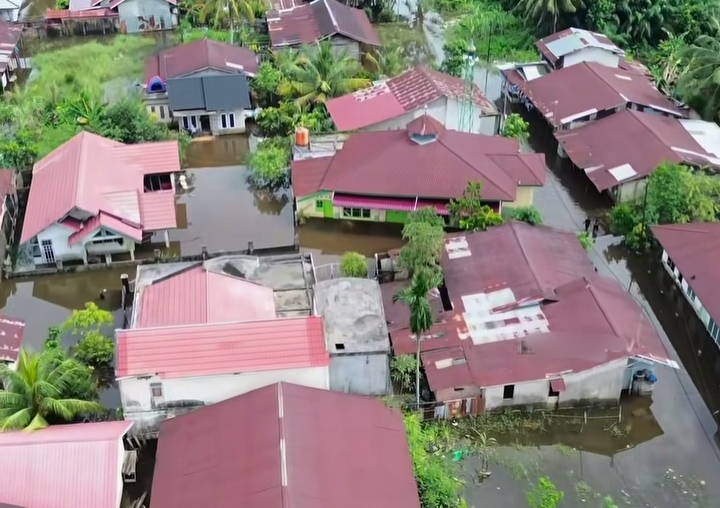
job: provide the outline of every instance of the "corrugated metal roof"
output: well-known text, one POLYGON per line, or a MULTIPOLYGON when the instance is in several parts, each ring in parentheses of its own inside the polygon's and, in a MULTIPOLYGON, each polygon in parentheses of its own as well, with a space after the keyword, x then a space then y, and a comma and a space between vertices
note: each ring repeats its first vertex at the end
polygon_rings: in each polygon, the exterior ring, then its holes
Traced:
POLYGON ((312 316, 308 317, 232 323, 219 323, 124 330, 117 330, 117 366, 116 373, 118 377, 158 374, 164 378, 214 375, 322 366, 328 366, 329 357, 326 349, 322 318, 312 316))
POLYGON ((291 167, 293 182, 302 181, 302 186, 294 190, 296 197, 303 198, 300 189, 307 189, 312 195, 320 190, 367 196, 449 199, 462 195, 469 181, 481 181, 483 185, 483 198, 489 201, 513 201, 516 197, 518 176, 522 170, 524 179, 536 174, 544 184, 545 163, 543 154, 520 154, 518 141, 513 139, 447 130, 428 115, 425 121, 434 125, 434 130, 441 133, 435 141, 421 144, 413 141, 407 130, 367 132, 358 133, 350 137, 331 159, 324 172, 307 170, 307 166, 318 170, 322 163, 317 159, 311 163, 303 161, 293 161, 291 167), (311 175, 322 179, 310 182, 311 175), (493 160, 490 155, 505 156, 493 160), (512 159, 522 159, 522 163, 512 159))
POLYGON ((154 231, 172 229, 177 227, 177 216, 175 202, 175 195, 174 191, 157 191, 139 194, 139 205, 142 223, 144 231, 154 231))
POLYGON ((167 83, 167 91, 171 109, 175 111, 199 109, 209 111, 232 111, 251 108, 249 88, 245 74, 235 74, 231 75, 198 77, 188 77, 169 79, 167 83))
POLYGON ((612 42, 608 37, 603 34, 582 29, 574 28, 569 28, 550 35, 536 42, 536 46, 542 55, 554 64, 560 58, 566 55, 584 48, 593 47, 605 50, 621 56, 625 56, 625 52, 612 42))
MULTIPOLYGON (((339 131, 350 131, 360 129, 401 115, 409 111, 413 111, 426 106, 442 97, 461 99, 465 97, 464 80, 423 67, 416 67, 384 82, 365 89, 330 100, 327 104, 327 109, 339 131)), ((480 108, 483 115, 489 116, 498 115, 498 110, 490 100, 486 98, 478 86, 473 86, 473 102, 480 108)))
POLYGON ((103 228, 120 235, 125 236, 139 242, 142 240, 142 229, 137 225, 129 224, 117 218, 107 214, 101 211, 98 215, 86 221, 82 228, 71 235, 68 239, 68 245, 72 246, 103 228))
POLYGON ((125 421, 66 425, 54 425, 36 432, 16 432, 0 433, 0 476, 2 483, 0 490, 1 501, 29 508, 117 508, 122 487, 121 472, 121 446, 119 441, 134 423, 125 421))
POLYGON ((273 289, 225 274, 219 274, 206 270, 202 265, 159 280, 141 290, 140 306, 138 320, 138 328, 262 320, 276 318, 273 289))
POLYGON ((13 362, 17 360, 24 336, 25 322, 21 320, 5 316, 0 316, 0 360, 4 361, 13 362))
MULTIPOLYGON (((129 151, 124 144, 83 131, 36 163, 33 169, 33 177, 27 204, 21 239, 21 243, 25 243, 52 224, 60 220, 76 208, 96 216, 102 211, 121 219, 131 222, 136 221, 141 211, 128 209, 130 202, 125 199, 119 201, 113 198, 117 193, 144 192, 143 178, 145 174, 174 172, 180 170, 177 141, 136 144, 129 151), (159 163, 155 157, 155 152, 158 148, 163 153, 173 153, 169 160, 159 163), (99 166, 96 161, 104 161, 99 166), (149 158, 147 167, 144 161, 149 158)), ((153 216, 140 217, 141 221, 153 221, 153 216)))
POLYGON ((259 508, 283 508, 287 507, 320 508, 336 507, 355 508, 381 507, 421 508, 401 413, 377 399, 281 383, 262 388, 197 410, 161 423, 150 508, 195 508, 199 506, 259 508))

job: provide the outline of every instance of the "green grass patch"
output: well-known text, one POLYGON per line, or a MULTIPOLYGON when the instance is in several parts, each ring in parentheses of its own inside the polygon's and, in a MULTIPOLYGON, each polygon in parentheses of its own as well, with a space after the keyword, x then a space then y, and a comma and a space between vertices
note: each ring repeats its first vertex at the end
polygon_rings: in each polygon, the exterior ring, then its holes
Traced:
POLYGON ((421 28, 413 28, 404 23, 387 23, 375 25, 376 30, 384 48, 392 49, 398 47, 403 48, 403 57, 409 66, 428 65, 434 63, 434 56, 428 44, 424 33, 421 28))

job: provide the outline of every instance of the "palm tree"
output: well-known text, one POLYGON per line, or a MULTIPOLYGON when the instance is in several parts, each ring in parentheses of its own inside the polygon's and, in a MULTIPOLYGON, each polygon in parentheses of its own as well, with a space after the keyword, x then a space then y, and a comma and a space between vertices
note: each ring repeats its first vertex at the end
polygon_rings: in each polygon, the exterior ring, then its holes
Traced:
POLYGON ((702 96, 704 105, 702 113, 705 120, 720 120, 718 113, 720 109, 720 38, 704 35, 698 38, 694 43, 680 51, 680 58, 684 69, 678 79, 678 89, 685 99, 702 96))
POLYGON ((434 271, 422 269, 415 272, 410 285, 399 292, 393 297, 393 302, 400 302, 406 304, 410 311, 410 330, 415 336, 417 345, 416 368, 416 402, 418 409, 420 402, 420 363, 421 341, 424 334, 432 328, 434 321, 433 314, 428 295, 430 291, 440 285, 440 274, 434 271))
POLYGON ((516 8, 524 14, 526 22, 535 23, 540 27, 547 24, 549 20, 552 20, 552 33, 557 32, 558 20, 562 15, 575 13, 579 7, 584 7, 582 0, 522 0, 517 4, 516 8))
POLYGON ((403 72, 405 69, 403 54, 403 49, 400 45, 392 49, 384 48, 374 55, 369 53, 366 56, 367 60, 374 66, 377 74, 380 78, 391 78, 403 72))
POLYGON ((265 4, 264 0, 260 1, 254 0, 207 0, 200 10, 199 14, 200 20, 204 23, 209 20, 212 27, 219 28, 229 25, 230 41, 232 43, 236 27, 244 20, 252 22, 255 18, 255 13, 259 8, 260 4, 265 4))
POLYGON ((359 63, 344 49, 338 53, 330 41, 326 40, 316 45, 303 47, 295 62, 288 64, 288 80, 282 83, 279 88, 280 94, 288 98, 294 98, 301 107, 312 105, 325 104, 327 100, 352 92, 370 85, 371 81, 366 78, 358 77, 360 70, 359 63))
POLYGON ((82 400, 61 398, 68 390, 81 366, 74 361, 64 358, 58 361, 56 356, 49 352, 33 353, 22 350, 20 354, 15 371, 6 365, 0 366, 0 378, 4 387, 0 392, 0 431, 4 431, 24 429, 31 432, 48 426, 47 418, 54 417, 70 422, 76 417, 85 413, 101 413, 105 410, 99 403, 82 400))

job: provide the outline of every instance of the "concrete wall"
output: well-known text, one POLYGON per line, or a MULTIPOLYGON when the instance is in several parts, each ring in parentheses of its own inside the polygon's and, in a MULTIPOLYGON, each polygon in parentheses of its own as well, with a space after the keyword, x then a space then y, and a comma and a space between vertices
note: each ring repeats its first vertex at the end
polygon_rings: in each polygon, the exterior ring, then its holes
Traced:
POLYGON ((229 113, 234 113, 235 127, 230 127, 228 119, 226 123, 227 127, 223 129, 221 121, 221 113, 214 114, 210 115, 210 127, 213 135, 234 134, 242 133, 246 132, 246 119, 252 117, 252 112, 248 110, 235 110, 229 113))
POLYGON ((211 376, 162 379, 156 375, 140 378, 136 377, 119 379, 118 384, 121 396, 123 410, 126 417, 135 413, 148 413, 153 410, 150 384, 161 383, 164 403, 185 400, 199 400, 209 405, 280 381, 323 389, 329 389, 329 373, 327 367, 313 367, 311 368, 289 369, 211 376))
POLYGON ((623 358, 586 371, 563 375, 565 390, 556 397, 549 397, 549 379, 545 379, 515 384, 513 399, 503 400, 504 385, 493 386, 484 388, 485 410, 497 410, 508 407, 521 406, 542 406, 553 407, 557 405, 572 405, 578 402, 606 402, 619 400, 623 387, 625 371, 627 367, 627 359, 623 358))
POLYGON ((519 186, 517 189, 516 197, 515 201, 511 202, 507 202, 503 203, 503 207, 523 207, 533 205, 534 201, 534 195, 535 187, 529 186, 519 186))
MULTIPOLYGON (((333 50, 336 55, 340 55, 344 50, 351 57, 359 61, 361 56, 360 48, 360 44, 353 40, 347 38, 337 34, 329 39, 333 46, 333 50)), ((313 52, 313 48, 317 49, 317 45, 307 45, 311 53, 313 52)), ((273 49, 278 50, 286 49, 284 47, 275 48, 273 49)), ((295 46, 291 46, 295 49, 300 49, 299 45, 295 46)))
POLYGON ((619 56, 609 51, 599 48, 589 47, 565 56, 562 65, 564 67, 569 67, 575 64, 583 62, 596 62, 609 67, 617 68, 619 64, 619 56))
POLYGON ((154 98, 146 100, 146 106, 149 114, 153 115, 157 120, 167 124, 173 121, 173 115, 169 106, 169 102, 166 95, 162 94, 153 94, 156 95, 163 95, 164 99, 154 98))
POLYGON ((634 180, 617 186, 609 191, 612 198, 618 203, 632 201, 640 198, 644 195, 647 179, 645 178, 638 180, 634 180))
MULTIPOLYGON (((75 230, 66 226, 56 223, 38 234, 37 238, 40 245, 40 254, 43 255, 42 242, 46 240, 51 241, 56 260, 64 261, 79 260, 84 260, 86 251, 89 255, 96 255, 113 254, 133 252, 135 248, 135 240, 112 233, 101 238, 106 239, 123 239, 123 244, 113 243, 93 244, 94 235, 84 239, 78 243, 70 246, 68 240, 75 230)), ((36 265, 41 264, 46 264, 47 260, 42 257, 37 257, 32 259, 36 265)))
POLYGON ((363 395, 386 395, 389 391, 390 381, 389 354, 337 355, 331 357, 330 368, 330 389, 334 391, 363 395))
POLYGON ((126 33, 131 33, 174 29, 177 23, 175 18, 171 13, 171 4, 164 0, 126 0, 118 6, 118 10, 120 21, 121 32, 126 33))

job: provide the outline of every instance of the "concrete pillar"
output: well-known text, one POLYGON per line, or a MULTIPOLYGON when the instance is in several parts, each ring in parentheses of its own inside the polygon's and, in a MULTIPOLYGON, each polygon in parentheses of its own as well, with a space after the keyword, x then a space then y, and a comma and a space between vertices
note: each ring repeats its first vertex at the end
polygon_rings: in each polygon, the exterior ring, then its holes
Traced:
POLYGON ((105 261, 108 266, 112 263, 112 258, 111 254, 106 254, 105 257, 105 261))
POLYGON ((557 155, 562 158, 567 158, 568 156, 561 143, 559 142, 558 141, 557 155))
POLYGON ((83 251, 83 261, 86 266, 88 263, 88 254, 86 248, 83 251))
POLYGON ((164 232, 165 245, 167 249, 168 248, 170 247, 169 232, 170 231, 166 230, 164 232))
POLYGON ((135 261, 134 249, 134 245, 133 247, 130 251, 131 259, 133 261, 135 261))

